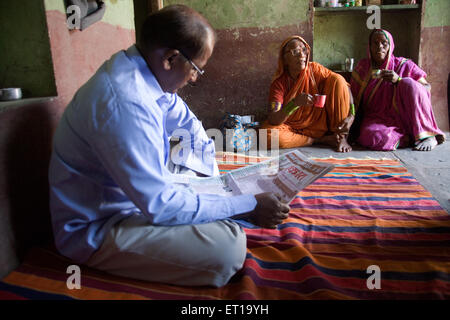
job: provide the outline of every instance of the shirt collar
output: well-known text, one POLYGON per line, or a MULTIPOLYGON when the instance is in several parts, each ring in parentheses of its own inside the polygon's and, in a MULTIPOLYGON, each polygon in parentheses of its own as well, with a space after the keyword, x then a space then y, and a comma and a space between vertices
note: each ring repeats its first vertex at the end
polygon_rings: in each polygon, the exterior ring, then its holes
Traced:
POLYGON ((126 54, 129 58, 129 59, 133 61, 137 64, 139 72, 141 73, 148 87, 148 90, 151 92, 152 96, 156 97, 156 100, 160 106, 168 104, 172 99, 173 94, 164 92, 160 86, 156 78, 148 66, 147 63, 137 48, 136 45, 132 45, 131 47, 127 49, 126 54))

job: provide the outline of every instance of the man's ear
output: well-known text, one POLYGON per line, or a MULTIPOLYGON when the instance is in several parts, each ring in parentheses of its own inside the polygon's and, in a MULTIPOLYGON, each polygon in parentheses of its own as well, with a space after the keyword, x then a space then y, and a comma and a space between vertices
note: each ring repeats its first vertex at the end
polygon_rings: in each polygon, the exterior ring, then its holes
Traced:
POLYGON ((178 50, 174 49, 168 49, 164 52, 163 57, 163 64, 164 70, 170 70, 173 68, 174 60, 180 53, 178 50))

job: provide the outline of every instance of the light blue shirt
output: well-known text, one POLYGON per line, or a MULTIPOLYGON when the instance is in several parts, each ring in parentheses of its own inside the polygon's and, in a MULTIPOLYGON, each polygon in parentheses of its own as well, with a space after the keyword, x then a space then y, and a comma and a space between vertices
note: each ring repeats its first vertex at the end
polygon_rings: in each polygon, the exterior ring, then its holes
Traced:
POLYGON ((134 213, 142 214, 148 218, 149 223, 157 225, 172 225, 205 223, 228 218, 234 215, 253 210, 257 204, 254 195, 227 197, 210 194, 193 194, 182 186, 171 183, 170 173, 167 168, 170 146, 169 141, 175 130, 183 129, 193 137, 188 143, 184 139, 183 158, 178 163, 196 171, 210 175, 214 174, 214 144, 207 136, 200 122, 177 94, 164 93, 136 47, 132 46, 126 51, 120 51, 103 64, 92 78, 79 89, 65 111, 55 132, 49 173, 50 193, 50 206, 56 246, 62 254, 80 263, 84 263, 101 244, 105 236, 114 224, 134 213))

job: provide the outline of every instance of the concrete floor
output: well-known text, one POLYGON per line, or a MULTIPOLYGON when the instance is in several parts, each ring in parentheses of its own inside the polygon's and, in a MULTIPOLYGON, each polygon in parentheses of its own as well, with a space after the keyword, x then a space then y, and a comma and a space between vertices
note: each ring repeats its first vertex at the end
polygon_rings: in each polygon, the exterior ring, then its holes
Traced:
MULTIPOLYGON (((447 141, 440 145, 436 146, 436 148, 429 152, 414 151, 410 148, 400 149, 395 151, 383 152, 366 150, 358 146, 353 146, 353 151, 349 153, 341 153, 333 151, 330 147, 317 145, 310 147, 305 147, 298 149, 303 153, 309 157, 322 157, 345 158, 351 157, 360 159, 367 158, 382 159, 380 158, 394 159, 398 159, 419 182, 425 189, 429 191, 432 195, 440 204, 443 209, 450 213, 450 148, 449 133, 446 134, 447 141)), ((282 150, 285 152, 290 150, 282 150)))

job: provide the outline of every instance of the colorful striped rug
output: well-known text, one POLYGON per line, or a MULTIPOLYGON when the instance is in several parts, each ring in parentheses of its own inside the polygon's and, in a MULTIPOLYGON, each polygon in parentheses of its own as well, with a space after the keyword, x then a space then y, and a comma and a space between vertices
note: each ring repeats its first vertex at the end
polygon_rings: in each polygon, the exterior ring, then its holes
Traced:
MULTIPOLYGON (((109 275, 81 266, 81 290, 68 290, 66 283, 68 278, 67 267, 72 263, 48 248, 35 248, 30 251, 23 264, 0 282, 0 299, 244 299, 450 299, 450 216, 397 160, 345 159, 315 159, 314 160, 336 164, 336 168, 299 193, 292 203, 290 217, 275 230, 247 228, 248 252, 244 267, 226 286, 218 289, 205 287, 181 287, 133 280, 109 275)), ((222 172, 260 161, 262 159, 228 154, 218 158, 222 172)))

